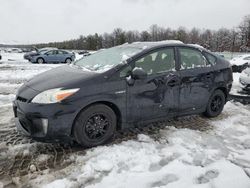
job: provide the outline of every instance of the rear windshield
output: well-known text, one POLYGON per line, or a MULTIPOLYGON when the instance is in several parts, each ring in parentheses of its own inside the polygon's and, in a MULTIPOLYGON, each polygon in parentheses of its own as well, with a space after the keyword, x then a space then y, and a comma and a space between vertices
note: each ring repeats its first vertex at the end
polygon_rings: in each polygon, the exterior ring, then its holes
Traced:
POLYGON ((75 62, 74 64, 88 70, 98 72, 104 72, 123 62, 123 61, 136 54, 143 50, 143 49, 140 48, 123 45, 103 50, 98 51, 95 53, 89 56, 83 58, 75 62))

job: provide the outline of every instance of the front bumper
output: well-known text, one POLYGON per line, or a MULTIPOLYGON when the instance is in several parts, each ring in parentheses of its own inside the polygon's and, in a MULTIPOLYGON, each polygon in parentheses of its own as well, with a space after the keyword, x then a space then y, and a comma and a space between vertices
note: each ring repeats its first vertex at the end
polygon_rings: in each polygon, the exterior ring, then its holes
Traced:
POLYGON ((13 108, 15 116, 15 120, 16 126, 19 132, 25 135, 41 141, 71 141, 71 131, 74 120, 77 114, 77 112, 72 105, 54 104, 40 105, 42 104, 34 104, 17 100, 13 101, 13 108))
POLYGON ((24 60, 25 59, 29 61, 30 61, 32 57, 30 56, 24 56, 24 60))

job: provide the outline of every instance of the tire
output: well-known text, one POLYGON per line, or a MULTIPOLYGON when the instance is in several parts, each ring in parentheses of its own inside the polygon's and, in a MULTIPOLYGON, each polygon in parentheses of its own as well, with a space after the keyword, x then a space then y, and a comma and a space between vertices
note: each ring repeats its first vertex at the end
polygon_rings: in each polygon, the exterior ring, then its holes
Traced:
POLYGON ((113 110, 109 107, 105 105, 101 104, 98 104, 91 106, 81 112, 80 113, 77 117, 74 124, 73 128, 73 132, 75 140, 81 145, 85 147, 92 147, 106 143, 106 142, 112 138, 116 129, 117 122, 117 118, 113 110))
POLYGON ((65 63, 70 64, 72 62, 71 58, 66 58, 65 63))
POLYGON ((38 64, 43 64, 44 63, 44 59, 42 58, 38 58, 37 61, 38 64))
POLYGON ((215 90, 213 94, 211 96, 208 102, 206 110, 204 114, 207 117, 212 117, 210 118, 218 116, 222 112, 226 101, 225 94, 224 95, 223 91, 219 90, 215 90))

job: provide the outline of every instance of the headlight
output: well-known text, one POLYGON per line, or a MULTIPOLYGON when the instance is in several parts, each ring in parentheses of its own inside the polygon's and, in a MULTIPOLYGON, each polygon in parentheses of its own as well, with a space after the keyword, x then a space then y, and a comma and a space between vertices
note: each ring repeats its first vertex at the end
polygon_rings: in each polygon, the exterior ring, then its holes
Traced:
POLYGON ((80 89, 78 88, 74 89, 70 89, 64 90, 61 88, 55 88, 57 89, 52 89, 44 91, 40 93, 33 98, 31 102, 34 103, 47 104, 52 103, 56 103, 60 102, 70 96, 77 92, 80 89))

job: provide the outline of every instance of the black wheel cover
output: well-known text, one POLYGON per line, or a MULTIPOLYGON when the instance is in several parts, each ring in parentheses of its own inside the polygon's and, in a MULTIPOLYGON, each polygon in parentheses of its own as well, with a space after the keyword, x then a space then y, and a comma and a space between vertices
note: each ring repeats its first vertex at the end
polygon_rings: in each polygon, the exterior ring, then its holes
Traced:
POLYGON ((109 141, 113 136, 116 129, 117 123, 117 118, 115 113, 109 106, 102 104, 94 104, 89 107, 81 111, 80 113, 77 117, 73 128, 73 132, 75 140, 81 145, 85 147, 91 147, 103 144, 109 141))
POLYGON ((226 97, 223 91, 218 89, 219 90, 215 90, 211 96, 208 102, 208 104, 206 108, 206 110, 203 114, 207 117, 215 117, 219 115, 223 110, 224 106, 226 102, 226 97))
POLYGON ((85 131, 85 133, 89 140, 95 141, 103 138, 107 132, 110 126, 110 123, 107 117, 103 114, 96 114, 92 116, 87 120, 87 121, 84 127, 86 128, 82 131, 85 131))
POLYGON ((215 96, 214 96, 211 102, 211 111, 216 112, 220 111, 223 107, 224 103, 223 105, 223 98, 222 100, 221 96, 217 95, 215 96))

